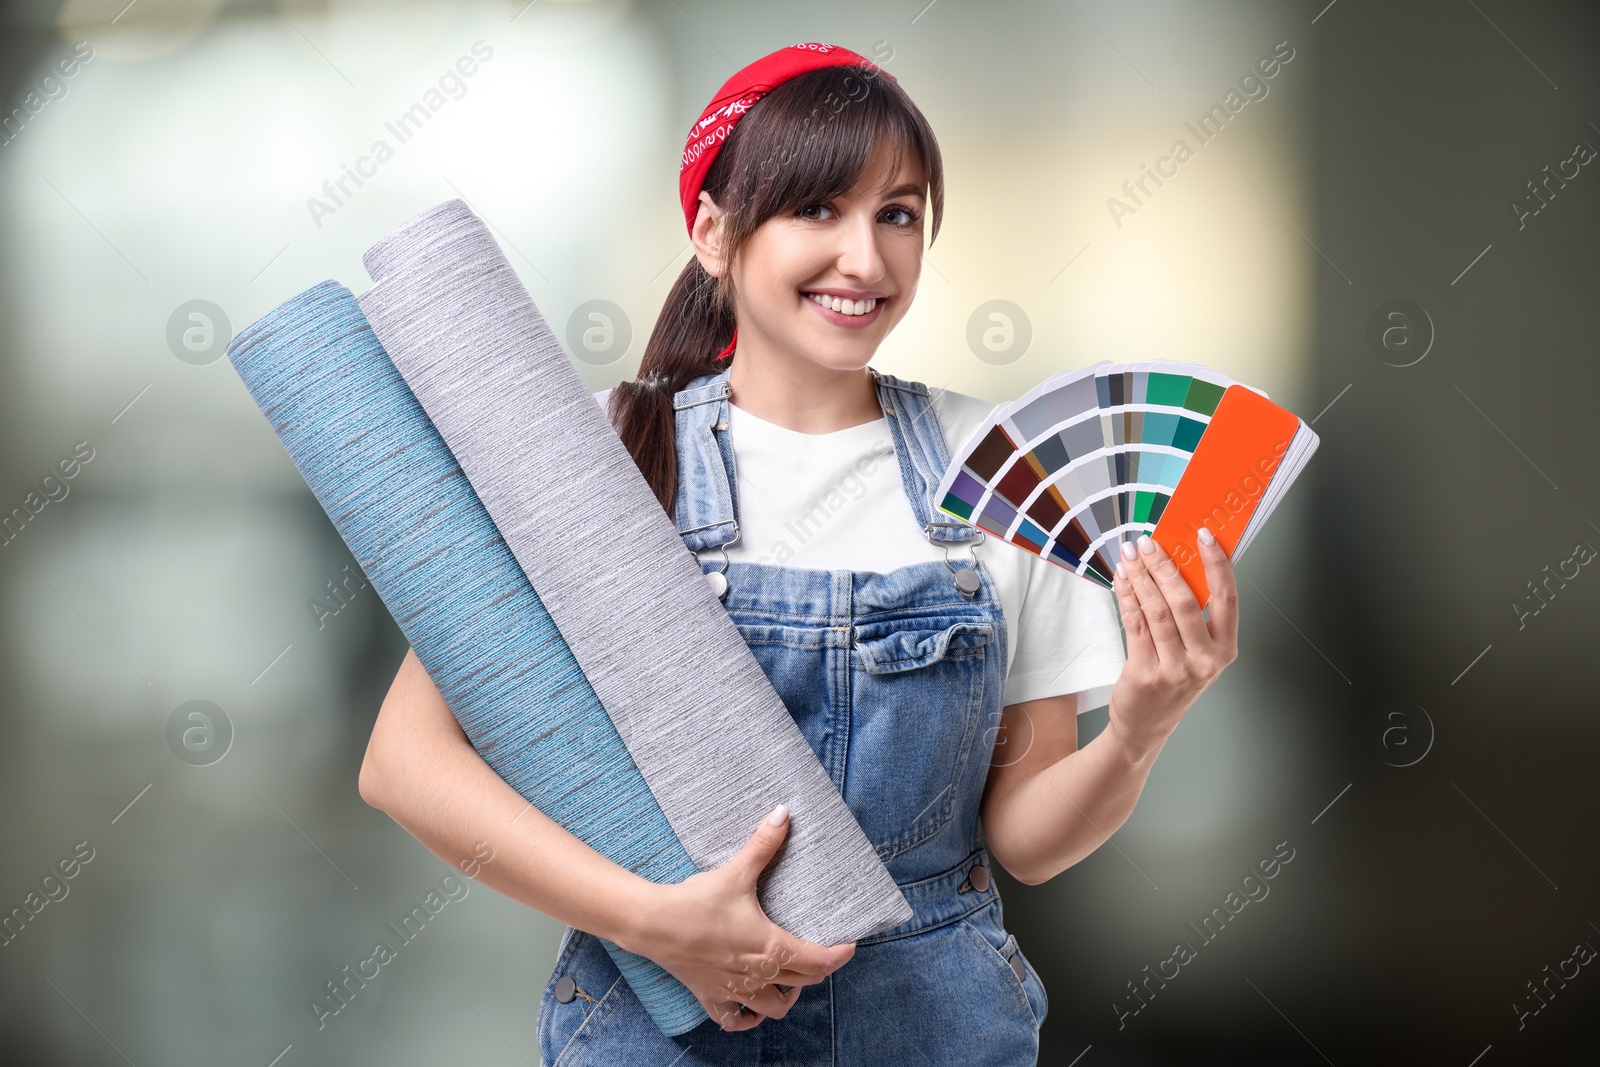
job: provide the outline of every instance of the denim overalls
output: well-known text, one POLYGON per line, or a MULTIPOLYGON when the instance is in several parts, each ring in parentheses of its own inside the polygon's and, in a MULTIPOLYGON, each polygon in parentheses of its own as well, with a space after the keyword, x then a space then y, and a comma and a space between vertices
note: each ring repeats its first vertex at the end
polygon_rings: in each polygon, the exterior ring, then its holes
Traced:
MULTIPOLYGON (((666 1037, 649 1018, 595 935, 568 927, 538 1013, 538 1041, 547 1067, 693 1065, 1033 1065, 1047 1002, 1044 986, 1002 923, 1002 906, 978 832, 979 806, 998 729, 1007 658, 1005 624, 988 571, 966 552, 881 573, 787 567, 721 559, 715 549, 737 538, 737 481, 727 427, 727 372, 699 377, 675 395, 679 480, 675 516, 686 546, 727 579, 726 609, 915 913, 908 923, 858 939, 853 959, 823 981, 805 986, 784 1019, 769 1018, 747 1031, 727 1032, 710 1019, 678 1037, 666 1037)), ((976 532, 963 524, 943 524, 930 499, 950 458, 925 386, 872 371, 914 521, 936 545, 965 545, 976 532)))

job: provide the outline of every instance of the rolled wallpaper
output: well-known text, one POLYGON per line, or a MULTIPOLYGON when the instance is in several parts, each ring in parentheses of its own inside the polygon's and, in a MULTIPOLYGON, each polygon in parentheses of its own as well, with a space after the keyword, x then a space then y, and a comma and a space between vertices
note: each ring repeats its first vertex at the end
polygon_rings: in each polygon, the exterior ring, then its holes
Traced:
MULTIPOLYGON (((328 280, 290 299, 241 332, 228 348, 228 357, 294 463, 407 638, 477 751, 503 779, 544 813, 609 859, 651 881, 673 884, 697 872, 576 660, 453 456, 384 351, 348 289, 328 280)), ((604 943, 653 1020, 669 1035, 684 1033, 708 1018, 689 990, 653 961, 604 943)))

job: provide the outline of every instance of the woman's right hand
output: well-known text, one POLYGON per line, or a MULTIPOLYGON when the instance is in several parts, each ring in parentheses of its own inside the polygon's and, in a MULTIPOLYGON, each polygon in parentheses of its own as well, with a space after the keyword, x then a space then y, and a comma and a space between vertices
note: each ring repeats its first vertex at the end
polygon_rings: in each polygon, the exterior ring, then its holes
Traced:
POLYGON ((643 933, 634 945, 624 946, 658 963, 688 988, 713 1020, 728 1032, 753 1028, 767 1017, 782 1018, 799 996, 801 986, 818 982, 853 958, 855 942, 829 947, 791 935, 764 915, 756 890, 757 879, 785 839, 789 823, 786 809, 780 805, 758 828, 743 848, 723 866, 696 874, 676 884, 656 884, 649 892, 643 933))

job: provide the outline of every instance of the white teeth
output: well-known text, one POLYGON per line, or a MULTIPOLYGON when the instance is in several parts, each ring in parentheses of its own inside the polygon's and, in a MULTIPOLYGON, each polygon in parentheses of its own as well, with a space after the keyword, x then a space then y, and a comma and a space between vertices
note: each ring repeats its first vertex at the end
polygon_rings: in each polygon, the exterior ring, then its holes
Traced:
POLYGON ((813 293, 806 293, 808 297, 820 305, 845 315, 856 316, 865 314, 872 311, 875 307, 877 302, 876 298, 852 301, 813 293))

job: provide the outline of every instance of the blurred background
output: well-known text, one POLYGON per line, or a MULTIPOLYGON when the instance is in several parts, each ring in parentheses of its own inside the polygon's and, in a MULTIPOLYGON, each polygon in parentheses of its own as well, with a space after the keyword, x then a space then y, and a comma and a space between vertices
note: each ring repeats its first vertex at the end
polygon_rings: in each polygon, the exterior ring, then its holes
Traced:
MULTIPOLYGON (((947 211, 915 304, 875 361, 883 370, 998 402, 1095 359, 1181 358, 1259 386, 1314 425, 1322 446, 1240 567, 1242 654, 1168 741, 1134 814, 1106 846, 1043 886, 1000 878, 1008 922, 1050 992, 1041 1063, 1600 1063, 1600 981, 1582 961, 1600 942, 1595 788, 1600 524, 1595 424, 1600 13, 1591 3, 1470 0, 1148 3, 1018 0, 743 5, 719 0, 415 3, 368 0, 74 0, 0 6, 0 727, 0 913, 26 912, 0 935, 0 1060, 33 1064, 537 1064, 536 1012, 563 926, 478 884, 322 1029, 309 1002, 451 869, 356 793, 360 756, 406 642, 347 551, 222 354, 228 337, 286 298, 327 277, 364 290, 361 250, 424 207, 461 196, 485 219, 594 390, 632 376, 666 289, 689 255, 675 192, 684 131, 729 73, 782 44, 829 40, 874 57, 906 87, 938 131, 947 169, 947 211), (1198 928, 1260 862, 1286 856, 1269 888, 1208 941, 1198 928), (430 117, 401 140, 389 126, 422 101, 430 117)), ((1104 708, 1080 718, 1081 743, 1105 725, 1104 708)))

